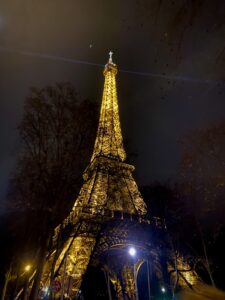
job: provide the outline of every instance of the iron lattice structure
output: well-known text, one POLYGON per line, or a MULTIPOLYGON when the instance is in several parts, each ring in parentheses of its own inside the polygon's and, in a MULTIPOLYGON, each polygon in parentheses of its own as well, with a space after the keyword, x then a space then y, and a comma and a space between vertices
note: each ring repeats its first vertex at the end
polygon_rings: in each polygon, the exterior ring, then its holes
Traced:
POLYGON ((106 271, 109 279, 113 285, 118 299, 124 299, 137 300, 137 287, 135 283, 135 275, 146 257, 151 257, 155 262, 155 272, 162 277, 158 253, 160 249, 149 241, 153 232, 161 231, 164 226, 159 218, 146 219, 146 205, 139 191, 133 176, 134 167, 124 162, 126 158, 121 131, 119 116, 116 82, 117 67, 110 56, 109 60, 104 69, 105 80, 98 129, 92 157, 88 166, 83 175, 84 183, 72 209, 68 217, 55 230, 55 235, 53 243, 53 251, 49 253, 42 277, 42 283, 44 287, 51 285, 52 281, 56 279, 60 281, 64 294, 73 299, 77 296, 85 273, 90 263, 106 271), (128 259, 124 253, 130 245, 135 245, 140 255, 135 261, 128 259), (143 230, 143 226, 147 226, 149 230, 143 230))

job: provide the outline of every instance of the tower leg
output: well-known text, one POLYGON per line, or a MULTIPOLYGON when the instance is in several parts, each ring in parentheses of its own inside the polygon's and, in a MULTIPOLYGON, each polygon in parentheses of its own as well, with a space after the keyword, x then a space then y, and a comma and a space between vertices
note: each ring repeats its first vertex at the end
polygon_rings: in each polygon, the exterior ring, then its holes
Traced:
POLYGON ((127 259, 122 259, 118 260, 118 259, 108 261, 104 266, 104 268, 110 279, 114 287, 116 294, 118 300, 138 300, 139 298, 138 294, 137 279, 138 270, 143 263, 144 261, 143 259, 139 259, 135 261, 125 258, 127 259))
POLYGON ((66 264, 63 271, 63 266, 60 271, 59 276, 64 279, 64 289, 63 293, 68 295, 68 296, 72 297, 76 296, 80 288, 82 281, 84 275, 88 266, 89 261, 96 242, 96 237, 78 236, 74 240, 67 254, 66 264))
POLYGON ((122 274, 122 281, 124 288, 124 294, 128 297, 123 299, 135 300, 138 300, 138 294, 136 280, 136 270, 135 265, 128 264, 124 266, 123 265, 121 276, 122 274))
POLYGON ((115 292, 116 292, 116 296, 117 300, 124 300, 124 298, 122 286, 121 281, 115 273, 113 275, 110 271, 111 275, 110 273, 111 276, 110 279, 113 284, 115 292))
MULTIPOLYGON (((62 251, 57 260, 55 267, 55 279, 61 283, 61 290, 57 293, 61 296, 67 295, 66 296, 72 299, 77 295, 81 285, 83 277, 85 273, 93 251, 94 247, 96 243, 96 237, 92 236, 78 236, 74 238, 75 239, 70 238, 64 247, 62 251)), ((43 275, 42 282, 44 282, 44 286, 47 287, 49 284, 49 274, 50 266, 52 262, 53 257, 50 257, 46 265, 46 269, 43 275)))

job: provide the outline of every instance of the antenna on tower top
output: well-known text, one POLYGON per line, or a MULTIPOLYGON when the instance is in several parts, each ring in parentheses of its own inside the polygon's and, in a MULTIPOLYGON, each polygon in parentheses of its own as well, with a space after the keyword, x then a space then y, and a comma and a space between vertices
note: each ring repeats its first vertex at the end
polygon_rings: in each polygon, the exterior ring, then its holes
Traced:
POLYGON ((113 64, 111 63, 113 63, 112 58, 113 52, 111 50, 109 53, 109 63, 113 64))

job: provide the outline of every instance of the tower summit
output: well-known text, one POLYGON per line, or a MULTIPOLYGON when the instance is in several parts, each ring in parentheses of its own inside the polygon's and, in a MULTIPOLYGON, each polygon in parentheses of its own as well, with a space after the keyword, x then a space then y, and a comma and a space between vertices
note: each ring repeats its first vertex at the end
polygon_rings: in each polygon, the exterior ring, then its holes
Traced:
POLYGON ((117 95, 116 82, 117 66, 113 63, 112 58, 113 51, 109 51, 109 60, 105 67, 103 72, 105 79, 102 101, 101 108, 100 116, 97 134, 93 153, 91 161, 98 156, 103 156, 113 158, 119 161, 124 161, 126 158, 126 154, 124 149, 120 123, 119 117, 118 102, 117 95))

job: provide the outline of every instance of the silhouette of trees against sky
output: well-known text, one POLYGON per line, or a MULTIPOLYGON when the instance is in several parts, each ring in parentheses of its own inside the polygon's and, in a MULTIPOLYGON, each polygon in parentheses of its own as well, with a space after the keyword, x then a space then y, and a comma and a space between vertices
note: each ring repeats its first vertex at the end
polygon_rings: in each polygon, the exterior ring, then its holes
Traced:
POLYGON ((95 103, 87 99, 83 100, 76 92, 75 88, 69 83, 59 83, 40 89, 32 88, 29 97, 25 100, 24 113, 19 129, 21 148, 19 152, 17 166, 11 180, 8 198, 8 206, 11 222, 11 231, 15 233, 13 237, 14 243, 13 252, 14 262, 9 262, 14 268, 14 273, 21 271, 25 261, 30 261, 32 268, 36 269, 34 290, 39 282, 45 256, 50 245, 55 226, 61 222, 70 210, 78 193, 82 180, 82 173, 90 158, 96 132, 98 111, 95 103))
POLYGON ((169 246, 175 253, 179 253, 188 260, 190 264, 202 277, 207 282, 222 288, 224 287, 222 280, 225 273, 224 247, 223 242, 225 235, 225 222, 224 217, 225 205, 224 201, 225 187, 225 122, 220 123, 220 124, 206 128, 192 131, 182 138, 181 143, 182 151, 179 170, 178 174, 177 183, 173 184, 156 182, 148 186, 142 187, 142 193, 147 204, 150 214, 161 218, 165 218, 169 239, 169 246))
MULTIPOLYGON (((158 242, 161 246, 161 260, 164 261, 164 267, 162 266, 162 270, 164 269, 164 274, 163 276, 164 284, 173 296, 179 289, 179 285, 183 278, 183 272, 195 270, 196 261, 199 257, 189 249, 186 243, 192 241, 192 234, 190 237, 190 226, 192 226, 193 220, 188 216, 182 203, 182 199, 178 191, 178 184, 172 186, 168 183, 153 182, 154 183, 141 189, 144 198, 147 204, 150 215, 151 216, 157 217, 165 221, 166 229, 160 240, 158 242), (183 260, 186 264, 180 264, 183 260), (167 269, 169 265, 169 273, 167 269)), ((155 281, 152 285, 156 285, 155 281)))
POLYGON ((222 254, 225 248, 221 242, 224 237, 225 222, 224 217, 225 201, 224 203, 225 185, 225 122, 220 123, 220 124, 203 129, 196 130, 191 132, 183 138, 182 143, 183 153, 180 165, 179 181, 180 183, 179 192, 183 199, 182 203, 186 211, 187 215, 195 219, 195 226, 193 229, 193 233, 196 237, 195 243, 201 243, 202 248, 198 245, 197 249, 202 249, 201 254, 204 258, 204 264, 209 274, 210 280, 213 285, 214 281, 214 275, 220 286, 222 284, 221 279, 221 274, 219 277, 219 269, 224 275, 224 259, 222 254))

